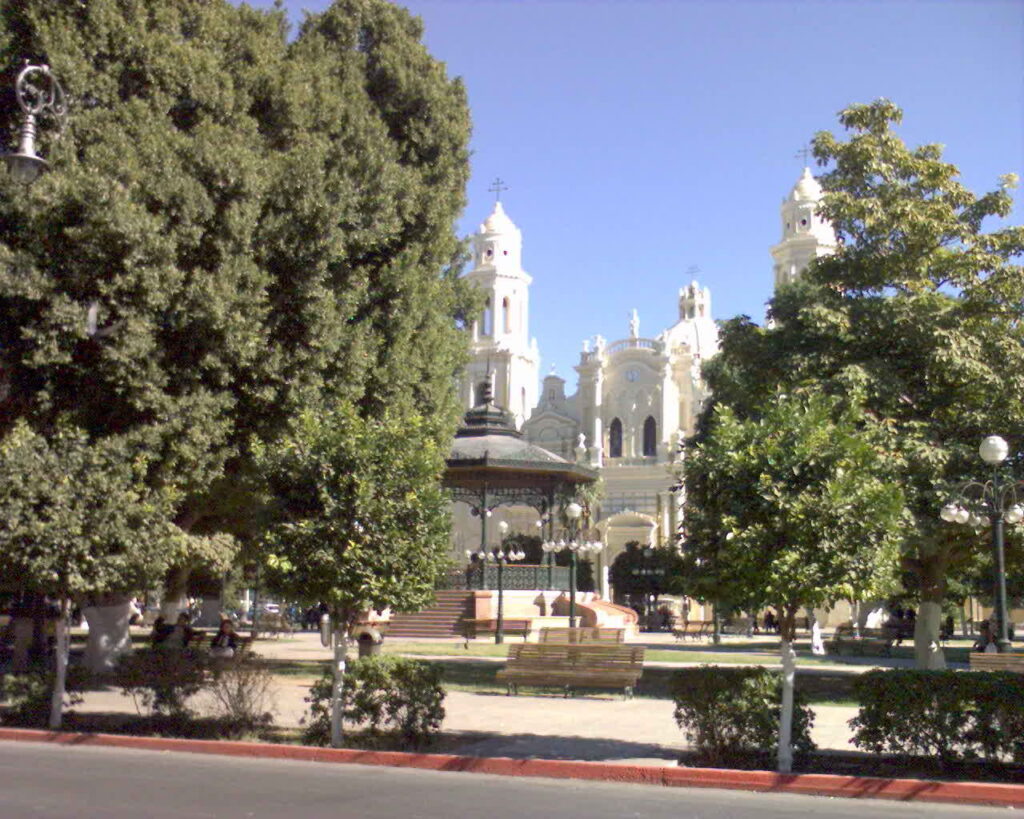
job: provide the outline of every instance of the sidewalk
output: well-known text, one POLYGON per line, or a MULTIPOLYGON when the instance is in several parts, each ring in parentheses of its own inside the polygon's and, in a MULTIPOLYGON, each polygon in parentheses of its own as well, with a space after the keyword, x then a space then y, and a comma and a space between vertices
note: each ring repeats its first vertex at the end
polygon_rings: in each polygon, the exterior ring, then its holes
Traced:
MULTIPOLYGON (((463 736, 455 752, 467 756, 599 761, 636 765, 675 765, 679 750, 687 748, 685 738, 673 719, 673 702, 639 697, 629 700, 613 695, 588 694, 567 699, 557 695, 508 697, 504 695, 452 691, 446 695, 443 731, 463 736)), ((857 712, 853 706, 814 706, 816 718, 812 736, 821 749, 851 750, 848 721, 857 712)), ((258 642, 257 651, 264 657, 282 660, 328 660, 331 652, 320 644, 318 633, 306 633, 258 642)), ((279 726, 297 726, 307 707, 304 701, 312 678, 277 677, 275 721, 279 726)), ((133 701, 116 690, 86 693, 84 703, 75 707, 77 712, 134 712, 133 701)), ((662 635, 645 635, 644 643, 661 642, 662 635)), ((836 667, 853 674, 866 669, 836 667)), ((668 668, 676 664, 657 663, 668 668)))

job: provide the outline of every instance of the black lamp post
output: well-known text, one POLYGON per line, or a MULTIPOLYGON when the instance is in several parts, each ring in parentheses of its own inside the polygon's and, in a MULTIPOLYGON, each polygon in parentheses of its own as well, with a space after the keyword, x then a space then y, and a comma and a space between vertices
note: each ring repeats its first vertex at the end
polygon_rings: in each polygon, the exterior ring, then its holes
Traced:
POLYGON ((51 119, 60 131, 63 127, 67 112, 67 102, 63 89, 47 65, 32 65, 26 63, 15 80, 15 94, 22 116, 19 132, 19 144, 16 152, 3 155, 9 174, 17 181, 26 185, 31 184, 49 167, 48 163, 36 153, 35 143, 39 119, 44 118, 51 119))
POLYGON ((1007 442, 999 436, 989 436, 982 441, 979 451, 982 460, 992 467, 992 478, 986 482, 968 481, 957 487, 955 498, 942 507, 939 517, 948 522, 968 525, 980 530, 987 516, 991 529, 994 566, 994 604, 997 621, 996 645, 999 653, 1007 653, 1010 649, 1003 535, 1004 523, 1017 524, 1024 518, 1024 508, 1019 501, 1019 495, 1024 493, 1024 481, 1020 481, 998 468, 1008 455, 1009 449, 1007 442))
POLYGON ((575 604, 577 581, 578 553, 595 554, 603 549, 603 544, 599 541, 589 542, 583 541, 580 537, 580 521, 582 514, 582 507, 577 502, 572 502, 565 507, 565 514, 568 524, 566 535, 567 539, 545 541, 542 545, 542 550, 550 556, 553 563, 555 553, 565 550, 570 552, 570 605, 569 624, 570 628, 576 628, 576 609, 575 604))
POLYGON ((504 631, 503 594, 504 590, 503 573, 505 565, 509 562, 522 560, 527 556, 521 548, 505 548, 505 541, 510 527, 507 521, 502 520, 499 524, 502 542, 497 551, 492 554, 492 559, 496 560, 497 568, 498 601, 495 637, 495 644, 502 644, 504 639, 504 631))
MULTIPOLYGON (((494 562, 497 567, 497 586, 498 598, 495 637, 495 644, 501 644, 504 640, 504 599, 504 568, 510 562, 523 560, 526 556, 525 552, 518 548, 504 548, 504 543, 510 527, 507 521, 500 521, 498 526, 502 542, 497 548, 482 546, 479 552, 466 551, 466 558, 471 561, 476 560, 480 568, 482 576, 486 574, 488 562, 494 562)), ((481 589, 486 589, 486 582, 481 581, 481 589)))

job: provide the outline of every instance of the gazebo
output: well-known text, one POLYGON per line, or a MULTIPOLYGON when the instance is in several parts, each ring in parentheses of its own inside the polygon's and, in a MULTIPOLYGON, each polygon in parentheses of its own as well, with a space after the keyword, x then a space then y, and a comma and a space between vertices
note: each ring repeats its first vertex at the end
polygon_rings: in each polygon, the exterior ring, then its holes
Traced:
POLYGON ((595 471, 571 462, 543 448, 526 441, 515 427, 512 414, 493 403, 490 382, 485 380, 480 389, 480 403, 465 414, 464 423, 457 433, 446 466, 443 483, 455 501, 469 504, 472 514, 480 518, 481 548, 486 548, 488 519, 495 508, 504 505, 528 506, 537 510, 542 519, 547 519, 550 536, 554 531, 554 507, 561 492, 595 482, 599 476, 595 471))
MULTIPOLYGON (((463 425, 457 433, 446 466, 443 483, 455 501, 466 503, 480 522, 480 554, 487 550, 488 520, 499 505, 533 507, 547 524, 547 538, 553 539, 556 521, 555 507, 560 497, 572 493, 575 488, 595 482, 598 477, 595 471, 571 462, 539 446, 529 443, 515 427, 512 414, 493 403, 490 382, 486 381, 480 386, 480 402, 466 413, 463 425)), ((556 578, 559 583, 565 578, 564 569, 556 573, 553 554, 549 566, 516 566, 508 587, 512 589, 550 589, 556 578)), ((475 566, 467 565, 467 587, 486 589, 498 580, 498 634, 501 629, 501 566, 481 561, 475 566)))

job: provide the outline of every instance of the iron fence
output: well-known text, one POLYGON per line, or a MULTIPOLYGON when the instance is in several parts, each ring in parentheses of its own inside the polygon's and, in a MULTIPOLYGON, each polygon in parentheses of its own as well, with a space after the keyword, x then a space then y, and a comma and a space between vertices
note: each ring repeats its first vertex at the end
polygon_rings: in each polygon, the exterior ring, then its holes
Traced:
MULTIPOLYGON (((502 571, 502 585, 505 590, 558 589, 569 589, 569 567, 550 567, 542 565, 506 565, 502 571)), ((474 564, 466 569, 449 572, 438 584, 438 589, 496 589, 498 584, 498 566, 487 563, 482 583, 480 564, 474 564)))

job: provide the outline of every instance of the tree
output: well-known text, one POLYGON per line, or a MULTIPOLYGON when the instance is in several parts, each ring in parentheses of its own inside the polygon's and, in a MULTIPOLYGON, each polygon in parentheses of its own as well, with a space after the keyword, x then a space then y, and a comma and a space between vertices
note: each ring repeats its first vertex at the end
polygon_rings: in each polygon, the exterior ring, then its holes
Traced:
POLYGON ((715 599, 723 597, 754 612, 770 605, 778 608, 784 681, 778 761, 780 771, 787 772, 793 763, 790 745, 797 613, 801 607, 830 607, 841 599, 856 599, 891 588, 898 572, 898 550, 904 518, 903 494, 892 480, 894 454, 887 432, 864 415, 855 396, 851 401, 801 391, 777 394, 755 417, 742 418, 730 408, 720 405, 707 420, 707 434, 687 451, 682 469, 686 492, 687 560, 704 564, 708 583, 716 588, 715 599))
POLYGON ((613 560, 609 570, 610 580, 615 592, 629 602, 643 601, 643 615, 648 618, 651 613, 649 603, 673 586, 682 569, 682 560, 676 548, 643 546, 636 541, 625 543, 625 549, 613 560))
POLYGON ((938 635, 947 575, 970 565, 981 544, 938 520, 937 512, 953 484, 976 473, 975 447, 985 434, 1020 428, 1024 416, 1024 272, 1018 263, 1024 248, 1024 227, 1004 227, 987 233, 981 230, 986 219, 1009 215, 1014 177, 1005 177, 1001 189, 977 197, 957 182, 958 169, 942 160, 939 145, 909 148, 891 131, 903 115, 891 102, 880 100, 868 105, 854 105, 840 113, 840 123, 852 133, 845 142, 824 131, 814 139, 815 157, 832 169, 821 178, 826 193, 820 213, 831 221, 843 243, 834 255, 815 260, 796 283, 778 290, 769 307, 773 325, 762 329, 743 316, 724 326, 720 354, 709 364, 706 375, 717 405, 729 406, 741 417, 751 417, 777 389, 812 385, 833 395, 862 394, 867 411, 890 426, 898 452, 899 478, 915 521, 907 529, 902 552, 920 602, 915 645, 919 666, 938 667, 944 665, 938 635))
MULTIPOLYGON (((0 179, 0 438, 22 421, 46 438, 65 420, 99 446, 112 437, 147 452, 145 484, 176 487, 170 519, 208 550, 179 555, 168 597, 181 593, 191 565, 230 558, 235 545, 220 532, 254 540, 263 522, 251 513, 263 488, 251 456, 258 444, 275 442, 305 408, 347 400, 368 418, 396 405, 446 419, 456 406, 451 384, 467 344, 457 325, 473 303, 456 272, 461 250, 452 226, 464 203, 469 125, 464 89, 424 50, 419 21, 384 0, 338 0, 321 14, 309 16, 291 41, 282 9, 266 12, 220 0, 27 0, 0 6, 0 54, 12 77, 24 56, 51 65, 72 99, 72 116, 60 140, 46 142, 53 170, 27 191, 0 179)), ((0 129, 11 133, 15 108, 9 99, 0 114, 0 129)))
POLYGON ((60 727, 68 653, 66 622, 72 599, 85 600, 91 595, 142 588, 157 579, 167 564, 188 547, 188 536, 169 522, 168 511, 175 498, 170 490, 155 490, 145 483, 148 455, 114 437, 94 445, 81 430, 63 426, 46 439, 19 422, 0 443, 0 507, 5 511, 4 526, 0 528, 0 574, 17 578, 23 590, 47 596, 58 603, 62 614, 57 623, 56 674, 49 727, 60 727))
POLYGON ((419 416, 387 411, 381 419, 364 419, 351 404, 343 404, 332 411, 303 413, 279 447, 260 451, 259 464, 267 475, 280 521, 267 532, 268 582, 285 596, 311 604, 322 602, 330 607, 335 655, 332 745, 341 745, 341 708, 346 649, 352 626, 371 610, 416 611, 432 599, 436 579, 447 569, 450 528, 447 498, 439 486, 452 430, 419 416))

